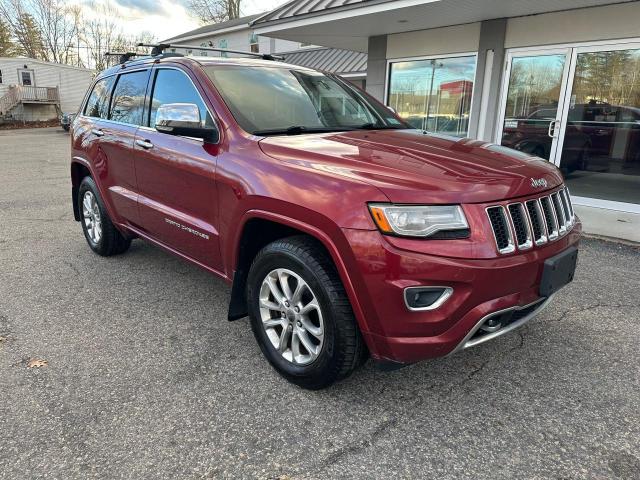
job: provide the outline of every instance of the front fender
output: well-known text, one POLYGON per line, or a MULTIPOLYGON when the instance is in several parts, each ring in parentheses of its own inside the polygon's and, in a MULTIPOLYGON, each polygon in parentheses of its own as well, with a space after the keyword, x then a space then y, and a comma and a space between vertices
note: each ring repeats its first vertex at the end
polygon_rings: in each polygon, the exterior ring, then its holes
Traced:
POLYGON ((229 250, 227 258, 234 259, 233 267, 236 267, 239 256, 240 239, 245 226, 248 221, 256 218, 271 221, 289 227, 307 234, 321 242, 330 255, 335 265, 353 309, 354 314, 360 328, 363 333, 370 331, 363 305, 362 296, 368 294, 355 286, 364 284, 358 276, 357 262, 348 241, 341 228, 326 218, 321 225, 270 210, 252 209, 245 212, 240 221, 232 242, 229 245, 229 250))

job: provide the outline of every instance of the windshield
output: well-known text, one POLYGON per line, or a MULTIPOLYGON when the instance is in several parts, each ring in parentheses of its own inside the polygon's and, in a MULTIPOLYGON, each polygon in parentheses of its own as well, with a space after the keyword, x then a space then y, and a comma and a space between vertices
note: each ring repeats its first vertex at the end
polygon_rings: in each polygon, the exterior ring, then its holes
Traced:
POLYGON ((239 124, 247 132, 258 135, 287 134, 363 129, 409 128, 399 120, 385 107, 370 100, 364 94, 340 79, 309 70, 294 70, 285 68, 234 66, 205 67, 206 72, 212 80, 239 124))

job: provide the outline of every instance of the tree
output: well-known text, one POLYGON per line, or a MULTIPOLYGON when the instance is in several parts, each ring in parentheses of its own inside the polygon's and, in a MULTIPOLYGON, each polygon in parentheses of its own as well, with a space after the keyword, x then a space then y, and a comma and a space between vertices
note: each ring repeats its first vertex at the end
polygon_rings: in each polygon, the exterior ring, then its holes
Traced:
POLYGON ((14 27, 13 28, 13 33, 25 55, 32 58, 46 60, 47 58, 45 51, 41 34, 35 21, 31 15, 27 13, 21 13, 18 17, 14 27))
POLYGON ((241 0, 189 0, 187 4, 190 14, 203 24, 218 23, 229 20, 240 18, 240 8, 241 0))
POLYGON ((11 25, 15 35, 23 47, 30 57, 37 53, 39 58, 49 61, 61 63, 70 63, 71 57, 76 57, 73 49, 76 45, 79 25, 80 8, 65 0, 0 0, 0 16, 11 25), (37 52, 34 46, 27 47, 22 41, 39 38, 41 45, 41 51, 37 52), (27 38, 21 38, 26 34, 27 38))
POLYGON ((12 38, 12 33, 10 28, 8 24, 1 19, 0 20, 0 57, 10 57, 17 56, 21 54, 20 48, 14 42, 12 38))

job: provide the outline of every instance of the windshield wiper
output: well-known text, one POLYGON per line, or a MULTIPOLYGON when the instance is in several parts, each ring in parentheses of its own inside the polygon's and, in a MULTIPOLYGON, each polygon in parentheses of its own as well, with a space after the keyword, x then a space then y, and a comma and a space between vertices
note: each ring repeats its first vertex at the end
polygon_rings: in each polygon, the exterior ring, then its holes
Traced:
POLYGON ((339 131, 343 131, 346 129, 339 127, 308 127, 296 125, 285 128, 270 129, 258 130, 253 132, 254 135, 262 136, 275 135, 297 135, 307 133, 334 132, 339 131))

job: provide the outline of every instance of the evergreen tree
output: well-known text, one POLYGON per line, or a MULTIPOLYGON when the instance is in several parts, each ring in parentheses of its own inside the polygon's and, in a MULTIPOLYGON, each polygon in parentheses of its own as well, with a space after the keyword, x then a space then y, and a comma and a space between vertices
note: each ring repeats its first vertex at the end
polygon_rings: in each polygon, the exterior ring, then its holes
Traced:
POLYGON ((20 50, 17 45, 13 42, 10 28, 5 22, 0 19, 0 57, 10 57, 17 56, 21 54, 20 50))
POLYGON ((41 33, 32 15, 23 12, 19 17, 14 29, 14 35, 23 51, 25 55, 31 58, 46 60, 46 53, 44 47, 41 33))

